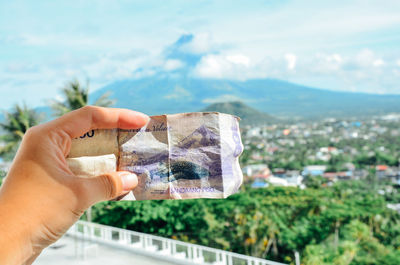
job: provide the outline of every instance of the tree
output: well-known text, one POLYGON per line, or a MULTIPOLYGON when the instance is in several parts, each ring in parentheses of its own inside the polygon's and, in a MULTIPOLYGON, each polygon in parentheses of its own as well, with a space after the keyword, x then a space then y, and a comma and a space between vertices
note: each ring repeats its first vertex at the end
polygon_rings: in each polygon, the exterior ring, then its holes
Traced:
POLYGON ((322 185, 327 183, 328 181, 327 179, 321 176, 306 176, 303 182, 304 186, 305 184, 307 188, 312 188, 317 189, 322 187, 322 185))
POLYGON ((5 112, 5 121, 2 123, 0 123, 0 127, 5 131, 5 134, 1 136, 1 139, 4 143, 4 145, 0 147, 0 157, 6 160, 12 160, 24 135, 29 128, 36 125, 40 122, 41 118, 39 114, 33 109, 28 108, 25 104, 21 106, 17 104, 10 112, 5 112))
POLYGON ((384 197, 372 190, 369 184, 363 181, 339 181, 331 186, 316 189, 272 186, 264 189, 248 189, 222 200, 214 200, 204 199, 179 201, 175 200, 122 202, 104 202, 94 206, 94 221, 105 224, 176 239, 239 253, 294 264, 294 249, 301 254, 303 264, 366 264, 399 264, 400 246, 400 215, 395 211, 388 209, 384 197), (367 263, 370 259, 374 263, 367 263))
POLYGON ((8 173, 4 172, 6 171, 0 170, 0 187, 2 185, 3 179, 6 175, 8 173))
POLYGON ((306 247, 303 261, 305 265, 322 264, 336 264, 340 265, 355 264, 399 264, 400 260, 400 251, 392 248, 391 246, 386 246, 380 243, 373 235, 367 225, 357 220, 353 220, 344 227, 342 235, 341 234, 342 241, 339 245, 338 248, 332 247, 334 240, 330 237, 320 244, 316 245, 312 244, 306 247))
MULTIPOLYGON (((68 83, 61 91, 65 99, 61 101, 52 100, 51 105, 55 116, 61 116, 73 110, 78 109, 87 105, 89 105, 89 84, 87 83, 85 87, 81 85, 78 80, 73 80, 68 83)), ((106 107, 112 106, 115 102, 109 98, 109 93, 105 93, 96 100, 93 105, 99 106, 106 107)))

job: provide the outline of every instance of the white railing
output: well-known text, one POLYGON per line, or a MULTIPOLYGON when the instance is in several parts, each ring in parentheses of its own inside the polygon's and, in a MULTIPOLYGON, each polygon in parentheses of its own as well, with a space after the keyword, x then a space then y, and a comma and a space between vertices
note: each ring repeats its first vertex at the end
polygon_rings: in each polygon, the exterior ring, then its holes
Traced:
POLYGON ((161 259, 170 261, 176 264, 201 264, 224 265, 283 265, 283 263, 276 262, 226 251, 166 238, 113 227, 84 221, 78 221, 75 225, 70 228, 67 235, 79 238, 130 250, 139 253, 161 259))

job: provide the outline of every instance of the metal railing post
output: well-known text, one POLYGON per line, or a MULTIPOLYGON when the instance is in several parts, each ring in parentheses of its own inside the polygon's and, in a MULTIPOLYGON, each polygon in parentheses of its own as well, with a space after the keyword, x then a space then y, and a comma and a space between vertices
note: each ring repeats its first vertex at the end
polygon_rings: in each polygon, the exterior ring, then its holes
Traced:
POLYGON ((172 255, 175 255, 176 253, 176 243, 175 242, 171 242, 172 251, 172 255))
POLYGON ((233 265, 233 257, 231 255, 227 255, 228 265, 233 265))
POLYGON ((140 239, 140 240, 142 243, 144 249, 146 249, 146 245, 147 247, 146 242, 147 244, 145 236, 141 236, 140 239))
POLYGON ((188 259, 192 261, 193 259, 194 261, 193 252, 194 247, 192 246, 188 246, 188 259))
POLYGON ((165 252, 167 249, 167 241, 163 240, 162 243, 162 248, 165 252))
POLYGON ((221 256, 223 264, 226 265, 227 261, 226 257, 226 253, 221 253, 221 256))

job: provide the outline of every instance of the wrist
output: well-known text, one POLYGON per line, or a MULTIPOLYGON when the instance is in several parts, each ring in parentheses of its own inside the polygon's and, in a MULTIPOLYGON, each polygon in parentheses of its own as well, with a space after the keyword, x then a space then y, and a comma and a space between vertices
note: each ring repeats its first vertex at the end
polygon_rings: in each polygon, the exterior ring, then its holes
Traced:
POLYGON ((24 218, 18 211, 18 204, 15 204, 12 199, 5 198, 0 194, 0 247, 0 264, 23 264, 35 254, 31 240, 32 232, 32 225, 29 220, 29 218, 24 218))

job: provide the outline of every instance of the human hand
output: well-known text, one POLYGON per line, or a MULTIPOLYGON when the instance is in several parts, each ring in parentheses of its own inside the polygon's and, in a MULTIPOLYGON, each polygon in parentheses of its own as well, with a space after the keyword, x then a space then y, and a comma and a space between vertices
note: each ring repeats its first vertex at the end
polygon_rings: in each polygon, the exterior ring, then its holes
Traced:
POLYGON ((114 128, 131 129, 143 127, 147 122, 149 118, 144 114, 124 109, 114 109, 88 106, 71 112, 55 120, 31 128, 25 135, 9 172, 0 190, 0 264, 14 264, 31 263, 45 247, 59 239, 79 218, 87 208, 99 201, 109 200, 119 196, 136 187, 137 183, 136 175, 129 172, 113 172, 94 178, 77 178, 67 166, 66 159, 70 149, 72 139, 80 136, 92 129, 101 129, 114 128))

